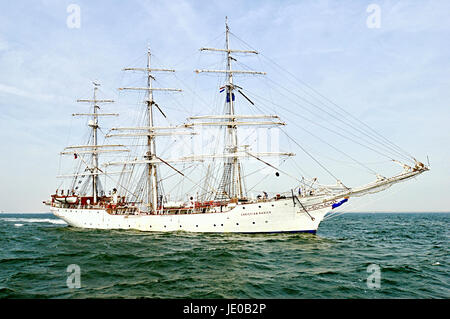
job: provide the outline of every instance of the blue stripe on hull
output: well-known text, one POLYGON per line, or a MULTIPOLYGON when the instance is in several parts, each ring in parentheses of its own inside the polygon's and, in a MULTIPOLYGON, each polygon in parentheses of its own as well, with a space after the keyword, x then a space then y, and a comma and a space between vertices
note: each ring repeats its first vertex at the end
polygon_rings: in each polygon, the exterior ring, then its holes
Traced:
POLYGON ((247 234, 266 234, 283 233, 307 233, 316 234, 317 231, 315 230, 301 230, 297 231, 283 231, 265 232, 240 232, 238 233, 247 234))
MULTIPOLYGON (((216 234, 220 233, 225 234, 266 234, 287 233, 307 233, 316 234, 317 230, 298 230, 296 231, 284 231, 262 232, 225 232, 227 231, 221 232, 191 232, 194 233, 201 233, 216 234)), ((84 229, 112 230, 122 230, 127 231, 131 230, 138 231, 142 231, 138 229, 113 228, 111 229, 96 228, 94 227, 92 228, 86 228, 84 229)), ((158 232, 162 233, 173 232, 189 232, 191 231, 179 230, 174 230, 172 231, 149 231, 152 232, 158 232)), ((69 224, 65 227, 70 227, 79 228, 81 227, 73 226, 69 224)), ((143 231, 146 232, 150 232, 148 231, 143 231)))

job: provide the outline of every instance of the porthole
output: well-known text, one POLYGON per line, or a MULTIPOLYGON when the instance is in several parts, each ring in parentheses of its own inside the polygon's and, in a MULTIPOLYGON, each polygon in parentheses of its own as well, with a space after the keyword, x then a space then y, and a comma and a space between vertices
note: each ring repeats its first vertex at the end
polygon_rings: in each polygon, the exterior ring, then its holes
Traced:
POLYGON ((220 225, 223 226, 223 224, 220 225))
POLYGON ((214 224, 214 227, 216 227, 216 224, 214 224))
POLYGON ((198 225, 195 226, 198 227, 198 225))
POLYGON ((242 207, 242 209, 245 209, 245 207, 242 207))
POLYGON ((166 228, 166 225, 163 226, 166 228))
POLYGON ((261 208, 261 206, 257 206, 260 208, 261 208))
POLYGON ((255 224, 255 222, 252 223, 255 224))
POLYGON ((236 223, 236 225, 239 225, 239 223, 236 223))
POLYGON ((265 223, 268 223, 268 221, 265 221, 265 223))
POLYGON ((180 225, 180 229, 182 226, 183 225, 180 225))

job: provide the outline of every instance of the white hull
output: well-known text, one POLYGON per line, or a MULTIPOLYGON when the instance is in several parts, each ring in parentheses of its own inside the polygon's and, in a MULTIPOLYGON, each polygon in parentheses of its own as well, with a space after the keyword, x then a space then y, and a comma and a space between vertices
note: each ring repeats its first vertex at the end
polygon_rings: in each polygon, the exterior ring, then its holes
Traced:
POLYGON ((315 233, 325 214, 332 208, 326 207, 308 211, 314 220, 298 205, 294 205, 292 199, 283 199, 281 200, 238 205, 232 209, 226 212, 167 215, 113 215, 102 209, 63 208, 51 207, 52 213, 65 221, 71 226, 82 228, 101 229, 132 229, 142 231, 155 231, 160 232, 177 231, 221 233, 252 233, 275 232, 306 232, 315 233))

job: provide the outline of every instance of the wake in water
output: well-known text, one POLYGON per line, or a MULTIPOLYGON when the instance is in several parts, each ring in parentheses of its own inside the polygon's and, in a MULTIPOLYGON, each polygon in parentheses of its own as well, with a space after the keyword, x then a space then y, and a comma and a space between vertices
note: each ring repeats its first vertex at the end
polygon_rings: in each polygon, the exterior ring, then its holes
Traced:
MULTIPOLYGON (((0 218, 0 221, 14 222, 18 222, 37 223, 44 223, 59 224, 66 225, 67 223, 62 220, 58 219, 44 218, 0 218)), ((24 224, 15 224, 15 226, 21 226, 24 224)))

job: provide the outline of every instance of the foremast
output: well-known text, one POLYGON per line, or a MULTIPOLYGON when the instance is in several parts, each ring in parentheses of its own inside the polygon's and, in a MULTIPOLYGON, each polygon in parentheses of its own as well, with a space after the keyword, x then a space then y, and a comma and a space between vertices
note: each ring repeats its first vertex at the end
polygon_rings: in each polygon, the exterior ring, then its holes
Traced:
MULTIPOLYGON (((226 114, 223 118, 226 122, 226 140, 224 153, 230 155, 225 158, 221 181, 215 199, 220 200, 226 199, 237 200, 245 197, 245 192, 243 182, 242 170, 239 153, 241 151, 238 142, 237 129, 239 125, 254 125, 258 123, 237 123, 238 118, 235 111, 235 99, 234 90, 240 88, 233 83, 233 74, 257 74, 264 75, 265 72, 250 71, 242 70, 232 70, 232 60, 237 61, 231 54, 235 52, 251 54, 258 54, 258 51, 248 50, 236 50, 230 48, 230 41, 229 36, 230 34, 227 18, 225 22, 226 32, 226 42, 225 49, 213 48, 201 48, 200 51, 214 51, 226 53, 226 70, 195 70, 196 73, 204 72, 213 73, 226 73, 226 82, 225 86, 226 92, 226 114)), ((221 125, 221 123, 209 123, 211 125, 221 125)), ((206 123, 197 123, 203 125, 209 125, 206 123)), ((270 123, 259 123, 264 125, 270 123)), ((215 118, 213 117, 204 117, 207 118, 215 118)), ((243 94, 239 89, 239 93, 243 94)))
MULTIPOLYGON (((234 88, 233 84, 232 61, 229 42, 229 29, 228 24, 226 18, 226 38, 227 72, 227 90, 226 90, 228 106, 228 113, 231 117, 235 114, 234 105, 234 94, 233 92, 234 88)), ((231 178, 232 178, 230 194, 231 198, 237 197, 238 198, 243 198, 243 191, 241 173, 241 168, 239 159, 237 156, 233 156, 230 160, 229 167, 225 166, 223 174, 229 174, 225 170, 231 169, 231 178)), ((238 153, 237 152, 238 141, 237 140, 237 126, 230 125, 227 128, 230 145, 229 151, 234 154, 238 153)), ((230 117, 229 121, 234 122, 236 118, 230 117)))
MULTIPOLYGON (((157 180, 157 172, 156 165, 151 162, 147 164, 148 170, 147 181, 148 189, 147 189, 150 208, 157 209, 158 198, 159 194, 159 190, 157 180)), ((153 107, 154 103, 153 97, 151 68, 151 55, 150 48, 148 48, 147 53, 147 97, 146 101, 147 105, 148 121, 149 130, 154 127, 153 112, 153 107)), ((143 157, 150 161, 155 160, 156 152, 155 137, 152 135, 147 135, 147 146, 148 148, 146 156, 143 157)))

